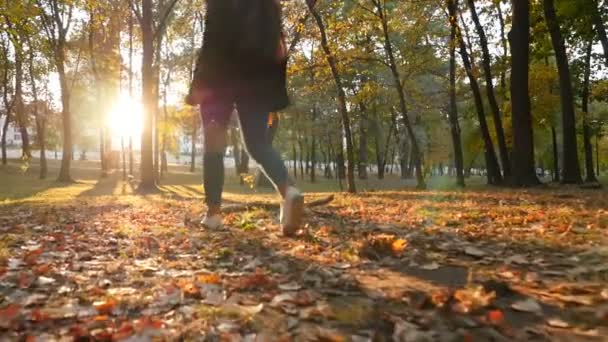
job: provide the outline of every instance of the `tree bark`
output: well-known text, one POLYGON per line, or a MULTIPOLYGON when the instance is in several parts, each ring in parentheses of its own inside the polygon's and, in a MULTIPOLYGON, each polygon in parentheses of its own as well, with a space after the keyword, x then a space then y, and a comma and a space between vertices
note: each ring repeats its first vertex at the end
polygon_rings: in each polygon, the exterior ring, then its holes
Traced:
POLYGON ((367 119, 364 115, 365 107, 364 105, 360 105, 362 116, 360 123, 359 130, 360 128, 359 137, 359 154, 358 173, 359 179, 364 180, 368 179, 367 165, 368 161, 368 143, 367 139, 368 131, 367 125, 368 125, 367 119))
POLYGON ((608 66, 608 37, 606 31, 605 23, 599 10, 599 6, 597 0, 592 1, 593 8, 591 9, 592 13, 592 18, 594 26, 599 38, 603 48, 605 60, 605 65, 608 66))
POLYGON ((563 146, 563 156, 564 154, 562 183, 581 183, 581 175, 578 158, 578 152, 576 134, 576 123, 574 105, 574 100, 569 66, 565 43, 560 28, 553 0, 543 0, 543 7, 546 21, 555 53, 556 61, 558 69, 561 98, 562 112, 563 146))
MULTIPOLYGON (((464 162, 458 115, 456 92, 456 58, 455 53, 457 41, 457 29, 455 25, 451 25, 450 42, 450 78, 449 95, 450 99, 449 110, 449 118, 450 128, 454 152, 454 160, 457 176, 457 185, 461 187, 465 187, 464 170, 464 162)), ((406 166, 402 161, 402 168, 406 166)), ((402 170, 402 178, 404 174, 404 170, 402 170)))
POLYGON ((40 114, 39 109, 38 92, 34 68, 34 49, 30 41, 30 52, 29 69, 31 88, 33 100, 33 109, 36 125, 38 144, 40 149, 40 153, 39 157, 40 161, 39 179, 46 179, 48 170, 46 155, 45 128, 46 114, 43 118, 40 114))
POLYGON ((416 169, 417 186, 420 190, 426 188, 426 186, 422 169, 422 153, 417 140, 411 123, 409 117, 406 99, 405 98, 404 88, 401 80, 401 76, 399 72, 393 50, 393 46, 390 37, 388 23, 388 19, 386 15, 385 9, 380 0, 372 0, 377 10, 377 15, 381 20, 384 43, 384 50, 387 55, 395 87, 397 91, 402 118, 403 123, 407 130, 411 141, 413 155, 410 155, 414 162, 416 169))
MULTIPOLYGON (((15 118, 20 132, 22 145, 22 158, 29 159, 32 157, 30 148, 29 135, 27 129, 27 119, 23 99, 23 55, 21 43, 14 44, 15 52, 15 93, 14 97, 15 105, 15 118)), ((20 37, 16 38, 20 40, 20 37)))
POLYGON ((314 105, 312 111, 312 121, 311 154, 311 164, 310 179, 311 183, 316 183, 316 174, 317 160, 316 151, 317 147, 316 138, 315 126, 317 118, 318 113, 317 112, 317 107, 318 106, 314 105))
POLYGON ((144 111, 144 120, 141 145, 141 181, 139 188, 142 192, 156 190, 156 185, 154 165, 153 136, 153 121, 156 105, 154 95, 154 72, 153 68, 154 48, 154 35, 152 25, 152 0, 142 0, 142 16, 141 25, 143 46, 142 67, 142 95, 144 111))
POLYGON ((61 166, 59 172, 58 181, 63 182, 72 182, 71 173, 71 163, 73 155, 72 134, 71 126, 72 127, 70 107, 70 90, 68 85, 64 62, 65 60, 65 41, 59 41, 56 51, 56 65, 60 81, 62 108, 63 140, 63 146, 61 166))
POLYGON ((533 129, 530 109, 529 86, 529 44, 530 16, 528 0, 513 0, 513 21, 512 30, 510 34, 512 63, 511 78, 511 90, 513 138, 512 173, 512 184, 518 186, 528 186, 540 184, 535 171, 533 129))
POLYGON ((589 124, 589 110, 588 106, 589 102, 590 86, 591 62, 593 42, 590 42, 587 47, 585 57, 585 64, 583 86, 581 97, 582 97, 583 127, 584 149, 585 159, 586 177, 585 181, 589 183, 597 183, 597 179, 594 170, 593 153, 593 149, 591 141, 591 130, 589 124))
POLYGON ((2 157, 2 165, 7 165, 8 162, 7 157, 6 135, 7 133, 8 127, 10 123, 11 119, 11 117, 8 110, 7 109, 6 118, 4 124, 2 128, 2 137, 1 141, 2 157))
MULTIPOLYGON (((354 152, 350 121, 342 79, 337 67, 336 61, 329 46, 325 26, 321 17, 315 8, 315 1, 311 0, 307 0, 308 7, 316 22, 321 34, 321 44, 332 73, 337 88, 337 92, 339 103, 339 109, 341 116, 344 136, 346 143, 347 160, 348 164, 347 169, 347 191, 351 193, 355 193, 356 189, 354 173, 354 152)), ((339 155, 343 156, 343 151, 339 155)))
POLYGON ((487 37, 479 19, 475 5, 475 0, 467 0, 471 15, 479 37, 483 55, 482 64, 484 69, 484 73, 486 86, 486 92, 492 113, 501 160, 503 172, 503 176, 506 180, 510 178, 510 167, 509 154, 506 142, 504 130, 502 122, 502 113, 499 107, 495 94, 491 64, 491 56, 488 47, 487 37))
MULTIPOLYGON (((2 155, 2 165, 7 165, 8 161, 7 156, 6 136, 9 124, 10 124, 11 118, 12 105, 8 97, 9 73, 9 68, 4 66, 3 71, 3 99, 5 111, 5 120, 2 129, 1 145, 2 155)), ((8 61, 8 50, 3 41, 2 42, 2 48, 3 58, 5 62, 8 61)))
POLYGON ((552 135, 553 157, 553 169, 554 173, 553 180, 555 182, 560 182, 560 178, 561 178, 560 174, 559 163, 559 157, 557 141, 557 137, 556 130, 554 126, 552 126, 551 129, 552 135))
POLYGON ((502 183, 502 177, 496 156, 492 140, 489 131, 486 119, 484 106, 479 85, 475 76, 465 42, 459 30, 457 19, 457 4, 456 0, 447 0, 449 14, 449 18, 451 25, 456 27, 457 37, 460 49, 460 52, 465 70, 468 77, 471 89, 473 94, 481 132, 484 143, 486 166, 488 173, 488 183, 495 185, 502 183))
POLYGON ((199 123, 197 115, 193 115, 192 133, 191 136, 191 155, 190 172, 193 173, 196 171, 196 143, 198 131, 198 123, 199 123))
POLYGON ((500 34, 503 52, 502 57, 501 65, 502 69, 500 73, 500 78, 501 90, 502 96, 505 96, 507 91, 506 86, 506 72, 507 68, 508 48, 508 42, 506 37, 504 16, 502 11, 501 4, 502 0, 498 0, 500 1, 495 1, 496 6, 498 15, 498 19, 500 28, 500 34))

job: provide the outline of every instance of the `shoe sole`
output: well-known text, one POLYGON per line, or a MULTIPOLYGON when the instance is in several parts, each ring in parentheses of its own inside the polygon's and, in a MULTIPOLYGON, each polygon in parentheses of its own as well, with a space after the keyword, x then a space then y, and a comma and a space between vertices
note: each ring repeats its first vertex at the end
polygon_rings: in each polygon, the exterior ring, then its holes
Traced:
POLYGON ((283 234, 287 236, 294 234, 296 230, 300 228, 302 224, 304 211, 304 197, 301 195, 299 195, 293 199, 290 209, 290 218, 291 218, 290 222, 286 222, 283 227, 283 234))

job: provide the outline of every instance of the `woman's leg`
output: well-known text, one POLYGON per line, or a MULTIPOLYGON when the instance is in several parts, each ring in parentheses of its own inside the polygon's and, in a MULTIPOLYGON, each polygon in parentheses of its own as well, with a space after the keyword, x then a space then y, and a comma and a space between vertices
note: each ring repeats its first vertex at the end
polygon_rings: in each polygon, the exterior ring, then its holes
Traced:
POLYGON ((208 216, 220 214, 224 181, 224 165, 223 160, 227 143, 227 125, 232 109, 232 105, 222 104, 215 104, 211 105, 206 105, 201 109, 203 125, 204 139, 203 174, 203 179, 205 194, 205 200, 208 207, 208 216))
POLYGON ((288 172, 280 155, 272 146, 268 138, 268 113, 252 110, 245 108, 239 108, 239 117, 242 135, 249 154, 261 167, 264 173, 274 185, 283 198, 285 197, 289 184, 288 172))

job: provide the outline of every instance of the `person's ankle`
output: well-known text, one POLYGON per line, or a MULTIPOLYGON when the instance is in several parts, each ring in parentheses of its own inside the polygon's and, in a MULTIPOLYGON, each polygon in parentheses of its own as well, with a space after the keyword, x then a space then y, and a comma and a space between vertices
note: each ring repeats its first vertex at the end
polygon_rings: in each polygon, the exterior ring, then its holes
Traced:
POLYGON ((209 206, 206 214, 209 218, 210 217, 217 215, 221 215, 221 207, 219 206, 209 206))

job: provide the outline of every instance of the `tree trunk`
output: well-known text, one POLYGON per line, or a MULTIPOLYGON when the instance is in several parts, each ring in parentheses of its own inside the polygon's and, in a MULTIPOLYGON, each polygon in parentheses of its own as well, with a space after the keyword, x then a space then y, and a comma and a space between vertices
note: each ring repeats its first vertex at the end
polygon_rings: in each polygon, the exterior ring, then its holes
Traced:
POLYGON ((593 149, 591 141, 591 131, 589 125, 589 112, 588 108, 590 88, 591 59, 593 44, 593 42, 590 42, 587 47, 585 58, 585 63, 583 87, 581 96, 582 98, 583 126, 584 149, 585 157, 586 177, 585 181, 589 183, 597 183, 597 179, 594 170, 593 153, 593 149))
POLYGON ((312 113, 312 125, 313 131, 312 129, 311 146, 311 166, 310 179, 311 183, 315 183, 316 181, 316 176, 317 158, 316 153, 317 155, 316 148, 317 148, 315 126, 317 118, 317 109, 316 104, 313 108, 312 113))
MULTIPOLYGON (((458 118, 458 113, 456 93, 456 58, 455 53, 457 41, 457 29, 455 25, 451 25, 450 44, 450 79, 449 94, 450 98, 449 115, 450 128, 454 152, 454 160, 457 176, 457 185, 461 187, 465 187, 464 170, 464 162, 459 123, 458 118)), ((402 161, 402 167, 406 166, 402 161)), ((404 173, 402 169, 402 177, 404 173)))
POLYGON ((501 6, 501 0, 495 2, 498 14, 498 18, 500 29, 500 34, 502 46, 502 52, 503 52, 502 56, 500 78, 501 89, 501 93, 503 97, 506 95, 506 72, 507 68, 508 48, 508 42, 506 37, 505 28, 505 24, 504 17, 501 6))
MULTIPOLYGON (((356 189, 354 173, 354 149, 349 116, 347 104, 341 76, 338 70, 335 58, 333 55, 328 42, 324 23, 321 17, 315 8, 315 3, 311 0, 307 0, 308 7, 316 22, 321 34, 321 44, 332 73, 337 89, 337 94, 339 102, 339 111, 341 115, 344 136, 346 143, 347 160, 348 164, 347 169, 347 191, 351 193, 355 193, 356 189)), ((339 155, 343 157, 343 152, 341 151, 339 155)), ((342 140, 340 143, 342 147, 342 140)))
POLYGON ((161 153, 160 169, 160 173, 161 177, 168 171, 168 165, 166 153, 168 136, 168 127, 169 117, 167 105, 167 89, 171 81, 171 74, 170 69, 167 73, 166 79, 164 80, 163 93, 163 120, 164 126, 162 132, 162 138, 160 154, 161 153))
POLYGON ((156 190, 156 184, 154 168, 153 133, 153 121, 156 105, 154 95, 154 72, 153 68, 154 48, 154 35, 152 25, 152 0, 142 0, 142 20, 141 25, 143 46, 142 65, 142 95, 144 111, 144 120, 141 145, 141 182, 138 189, 144 192, 156 190))
POLYGON ((14 98, 15 104, 15 118, 21 135, 22 147, 22 158, 29 159, 32 157, 30 148, 29 135, 27 129, 27 119, 24 106, 23 97, 23 57, 22 48, 15 43, 15 94, 14 98))
POLYGON ((495 95, 491 65, 491 56, 489 50, 485 32, 480 22, 475 5, 475 0, 467 0, 471 15, 479 37, 482 50, 483 58, 482 64, 484 69, 484 73, 486 85, 486 91, 493 117, 493 118, 503 171, 503 176, 506 180, 510 178, 510 166, 509 155, 502 123, 502 113, 500 109, 495 95))
POLYGON ((193 115, 192 133, 191 136, 191 155, 190 172, 193 173, 196 171, 196 144, 198 129, 199 127, 198 122, 199 124, 198 119, 196 115, 193 115))
POLYGON ((600 136, 597 132, 595 135, 595 163, 596 167, 595 171, 596 175, 600 176, 600 136))
POLYGON ((556 182, 560 182, 559 156, 557 142, 557 137, 556 130, 554 126, 551 127, 552 136, 553 166, 554 175, 553 176, 553 181, 556 182))
MULTIPOLYGON (((367 137, 368 131, 367 127, 368 123, 366 117, 362 117, 360 122, 359 145, 359 156, 358 173, 359 179, 364 180, 368 179, 367 165, 368 161, 368 144, 367 137)), ((363 114, 364 107, 362 107, 361 109, 363 114)))
POLYGON ((7 109, 6 118, 4 124, 2 128, 1 148, 2 150, 2 165, 7 165, 8 162, 7 157, 7 155, 6 136, 9 124, 10 124, 11 118, 9 114, 9 111, 7 109))
POLYGON ((510 32, 512 61, 511 80, 512 123, 513 129, 512 184, 518 186, 529 186, 539 184, 535 169, 534 153, 533 130, 530 108, 529 87, 529 43, 530 15, 528 2, 523 0, 513 0, 513 19, 512 31, 510 32))
POLYGON ((593 8, 591 9, 592 13, 592 18, 594 26, 603 48, 606 66, 608 66, 608 37, 606 31, 605 22, 600 12, 597 0, 592 1, 593 8))
POLYGON ((408 110, 403 86, 393 50, 393 46, 390 37, 388 23, 388 19, 386 15, 385 8, 380 0, 372 0, 377 10, 377 14, 381 21, 384 41, 384 49, 388 57, 395 88, 397 90, 402 118, 403 123, 407 130, 411 141, 412 149, 412 153, 411 157, 415 163, 416 169, 417 186, 420 190, 426 188, 426 186, 422 169, 421 151, 409 118, 408 110))
POLYGON ((64 63, 65 59, 65 49, 64 42, 59 42, 56 51, 56 65, 60 81, 62 108, 63 140, 63 154, 58 179, 59 182, 72 182, 71 173, 71 163, 73 154, 71 122, 70 103, 70 90, 68 86, 64 63))
MULTIPOLYGON (((484 107, 480 89, 474 72, 472 66, 465 42, 461 34, 456 34, 460 48, 460 52, 473 95, 481 131, 482 136, 484 143, 484 152, 488 174, 488 183, 496 185, 502 183, 502 179, 492 140, 489 131, 486 119, 484 107)), ((456 0, 447 0, 449 13, 449 17, 451 25, 456 27, 456 33, 460 32, 458 26, 456 18, 457 16, 457 5, 456 0)))
MULTIPOLYGON (((129 69, 128 78, 129 94, 129 98, 132 99, 133 97, 133 37, 134 23, 133 12, 129 11, 128 31, 129 35, 129 69)), ((132 131, 129 135, 128 147, 129 151, 129 175, 133 176, 133 163, 134 159, 133 150, 133 135, 132 131)))
POLYGON ((543 6, 545 18, 555 52, 556 61, 558 69, 561 98, 562 110, 563 146, 563 156, 564 154, 562 183, 581 183, 581 175, 578 158, 578 152, 576 134, 576 124, 573 93, 570 72, 564 39, 563 39, 555 9, 553 0, 543 0, 543 6))
POLYGON ((30 56, 29 67, 30 81, 33 100, 33 113, 35 118, 38 144, 40 149, 40 166, 39 179, 46 179, 48 171, 46 156, 45 129, 46 114, 43 118, 39 111, 38 91, 34 69, 34 49, 30 42, 30 56))
POLYGON ((292 145, 292 164, 294 176, 294 179, 298 180, 297 179, 298 175, 297 162, 296 164, 297 158, 297 154, 295 142, 292 145))

